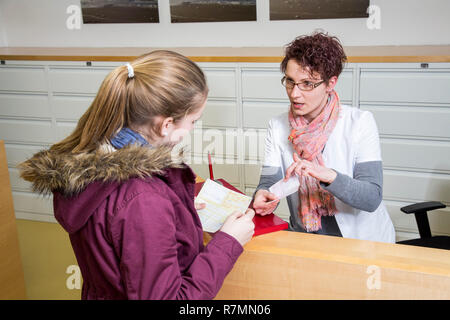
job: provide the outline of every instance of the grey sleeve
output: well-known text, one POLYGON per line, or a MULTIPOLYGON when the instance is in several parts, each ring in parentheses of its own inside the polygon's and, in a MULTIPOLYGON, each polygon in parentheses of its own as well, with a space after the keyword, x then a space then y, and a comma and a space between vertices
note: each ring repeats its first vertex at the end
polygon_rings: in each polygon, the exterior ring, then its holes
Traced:
MULTIPOLYGON (((256 192, 261 189, 267 190, 274 184, 280 180, 284 177, 282 171, 281 167, 265 166, 263 166, 262 169, 259 183, 252 197, 254 199, 256 192)), ((278 202, 277 209, 279 205, 279 203, 278 202)))
POLYGON ((345 203, 355 208, 365 211, 372 212, 376 210, 382 201, 382 186, 383 182, 382 161, 369 161, 369 162, 356 163, 354 170, 354 179, 348 176, 337 172, 337 178, 330 184, 320 183, 322 188, 328 191, 345 203))
POLYGON ((282 171, 281 167, 280 167, 263 166, 262 169, 259 183, 255 191, 255 194, 258 190, 262 189, 267 190, 274 184, 280 180, 284 177, 282 171))

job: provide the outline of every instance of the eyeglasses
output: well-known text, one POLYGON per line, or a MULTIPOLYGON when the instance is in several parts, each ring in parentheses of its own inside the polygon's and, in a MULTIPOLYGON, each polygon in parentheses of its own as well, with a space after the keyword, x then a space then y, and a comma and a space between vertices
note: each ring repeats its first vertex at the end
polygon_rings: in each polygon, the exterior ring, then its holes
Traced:
POLYGON ((285 89, 292 90, 296 85, 300 90, 305 91, 310 91, 314 89, 326 81, 322 80, 322 81, 316 83, 309 81, 302 81, 297 83, 289 79, 284 76, 281 80, 282 85, 287 88, 285 89))

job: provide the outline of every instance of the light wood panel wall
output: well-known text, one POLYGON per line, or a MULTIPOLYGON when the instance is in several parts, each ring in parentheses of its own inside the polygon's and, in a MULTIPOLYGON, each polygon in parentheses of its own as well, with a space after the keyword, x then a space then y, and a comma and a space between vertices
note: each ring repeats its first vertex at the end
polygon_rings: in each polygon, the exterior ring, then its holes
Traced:
POLYGON ((14 212, 12 195, 6 158, 6 154, 3 140, 0 140, 0 299, 26 299, 24 276, 20 254, 16 223, 14 212))

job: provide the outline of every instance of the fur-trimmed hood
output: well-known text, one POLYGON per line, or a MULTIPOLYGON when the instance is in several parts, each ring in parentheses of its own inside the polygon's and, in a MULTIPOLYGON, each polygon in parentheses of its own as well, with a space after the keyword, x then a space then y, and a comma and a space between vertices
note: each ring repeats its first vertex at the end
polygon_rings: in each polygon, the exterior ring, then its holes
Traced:
MULTIPOLYGON (((95 211, 105 200, 121 183, 134 178, 145 178, 156 176, 166 179, 173 168, 187 168, 183 161, 183 150, 178 152, 166 146, 154 148, 132 145, 116 150, 109 145, 105 144, 92 153, 60 154, 47 149, 37 153, 31 158, 19 165, 20 174, 22 178, 32 183, 33 191, 46 195, 53 194, 53 207, 55 218, 69 234, 76 232, 84 226, 95 211)), ((187 171, 193 176, 192 170, 187 171)))
POLYGON ((66 197, 75 196, 84 190, 91 182, 122 182, 135 177, 144 178, 150 176, 162 174, 164 169, 172 167, 183 167, 183 150, 175 153, 172 148, 165 146, 153 148, 131 145, 118 150, 113 149, 110 145, 103 145, 95 151, 90 153, 66 154, 60 154, 47 150, 40 151, 31 158, 18 165, 21 178, 32 183, 32 190, 41 194, 49 195, 56 190, 66 197))

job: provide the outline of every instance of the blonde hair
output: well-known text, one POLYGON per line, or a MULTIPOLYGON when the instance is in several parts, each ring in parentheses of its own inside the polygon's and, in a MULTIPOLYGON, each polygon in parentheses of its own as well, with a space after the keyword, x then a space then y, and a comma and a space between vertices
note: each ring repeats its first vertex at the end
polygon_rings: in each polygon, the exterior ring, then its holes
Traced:
POLYGON ((108 74, 102 83, 94 100, 86 112, 82 115, 74 131, 68 137, 52 146, 50 150, 62 153, 71 152, 89 152, 94 150, 102 143, 114 137, 120 129, 126 126, 135 127, 150 124, 153 132, 157 134, 159 124, 155 120, 156 116, 172 117, 175 122, 194 112, 202 106, 208 93, 208 89, 204 73, 195 63, 184 56, 171 51, 159 50, 141 56, 130 63, 135 72, 133 77, 128 77, 128 69, 126 65, 118 67, 108 74))

